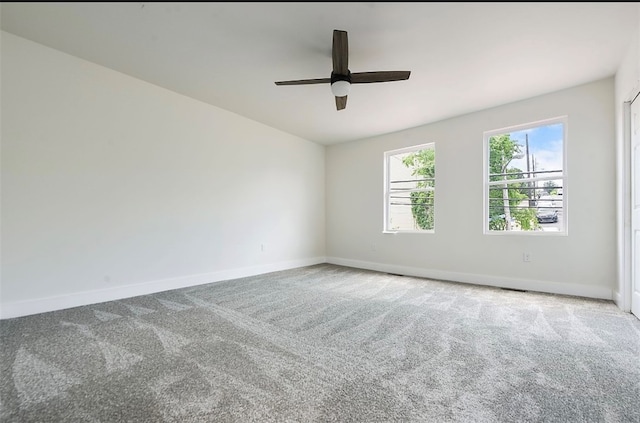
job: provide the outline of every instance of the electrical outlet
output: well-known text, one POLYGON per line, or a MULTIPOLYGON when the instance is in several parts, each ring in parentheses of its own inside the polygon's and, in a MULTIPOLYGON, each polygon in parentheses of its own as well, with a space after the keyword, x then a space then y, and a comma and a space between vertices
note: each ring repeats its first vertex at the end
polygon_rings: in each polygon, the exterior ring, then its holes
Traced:
POLYGON ((371 246, 371 251, 377 251, 377 245, 374 243, 372 243, 371 246))
POLYGON ((527 252, 524 252, 522 258, 523 262, 530 262, 531 260, 531 254, 527 252))
POLYGON ((264 252, 262 253, 266 252, 266 244, 262 243, 260 247, 261 248, 261 252, 264 252))

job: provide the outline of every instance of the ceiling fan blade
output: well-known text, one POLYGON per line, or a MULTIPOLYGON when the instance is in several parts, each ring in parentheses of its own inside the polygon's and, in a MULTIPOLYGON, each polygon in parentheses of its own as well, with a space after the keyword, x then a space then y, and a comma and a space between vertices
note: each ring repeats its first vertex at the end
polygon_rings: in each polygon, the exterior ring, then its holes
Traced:
POLYGON ((342 96, 344 97, 335 97, 336 105, 337 110, 341 110, 346 108, 347 100, 347 96, 342 96))
POLYGON ((317 79, 310 79, 298 80, 282 81, 278 81, 274 83, 279 86, 282 85, 302 85, 315 84, 330 83, 332 79, 328 78, 321 78, 317 79))
POLYGON ((360 72, 351 74, 351 84, 357 84, 367 83, 388 82, 404 80, 410 79, 409 78, 411 71, 376 71, 372 72, 360 72))
POLYGON ((349 71, 348 68, 348 39, 346 31, 334 30, 333 33, 332 58, 333 62, 333 73, 341 75, 347 75, 349 71))

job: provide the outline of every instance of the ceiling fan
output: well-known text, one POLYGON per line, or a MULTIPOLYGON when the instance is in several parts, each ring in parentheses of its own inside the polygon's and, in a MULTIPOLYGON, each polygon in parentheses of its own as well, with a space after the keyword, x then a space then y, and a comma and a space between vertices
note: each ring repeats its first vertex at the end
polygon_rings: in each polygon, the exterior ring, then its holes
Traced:
POLYGON ((335 97, 337 111, 346 109, 347 99, 351 84, 357 84, 387 82, 405 80, 409 79, 411 71, 384 71, 362 72, 351 73, 348 67, 348 39, 346 31, 338 30, 334 30, 333 35, 332 54, 333 70, 330 78, 309 79, 301 80, 279 81, 274 83, 279 86, 284 85, 301 85, 330 83, 332 92, 335 97))

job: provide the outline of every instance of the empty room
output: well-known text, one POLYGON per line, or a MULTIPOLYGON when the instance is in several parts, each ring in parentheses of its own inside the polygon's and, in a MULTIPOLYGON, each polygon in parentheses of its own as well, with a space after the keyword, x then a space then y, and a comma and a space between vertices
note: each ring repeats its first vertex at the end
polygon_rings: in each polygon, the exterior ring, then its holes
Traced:
POLYGON ((640 422, 640 99, 640 3, 631 2, 451 3, 443 2, 1 2, 0 17, 0 422, 640 422))

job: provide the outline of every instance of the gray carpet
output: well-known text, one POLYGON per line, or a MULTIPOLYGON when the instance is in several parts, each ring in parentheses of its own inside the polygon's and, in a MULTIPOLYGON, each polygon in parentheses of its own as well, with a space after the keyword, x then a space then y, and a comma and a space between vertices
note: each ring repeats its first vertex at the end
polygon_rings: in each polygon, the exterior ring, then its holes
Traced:
POLYGON ((539 422, 640 422, 640 320, 619 310, 612 302, 517 291, 405 277, 324 264, 31 316, 0 321, 1 341, 0 419, 4 422, 539 422))

